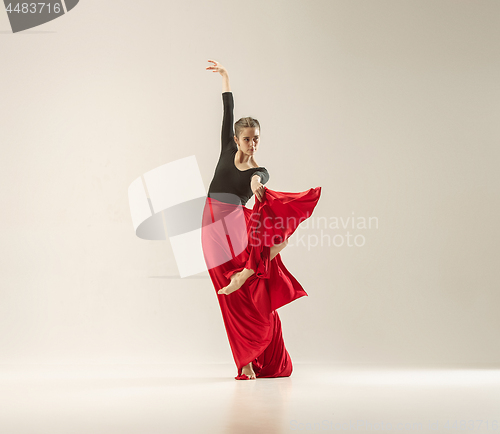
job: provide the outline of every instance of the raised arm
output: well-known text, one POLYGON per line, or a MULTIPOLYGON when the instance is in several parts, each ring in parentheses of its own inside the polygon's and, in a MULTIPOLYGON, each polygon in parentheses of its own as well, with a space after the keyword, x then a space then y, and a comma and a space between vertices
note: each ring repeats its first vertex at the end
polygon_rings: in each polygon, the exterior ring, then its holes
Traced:
POLYGON ((222 92, 231 92, 229 81, 229 78, 227 72, 222 76, 222 92))
POLYGON ((233 113, 234 107, 234 99, 230 87, 228 74, 226 69, 219 63, 213 60, 208 60, 215 65, 206 68, 207 70, 211 70, 214 72, 219 72, 222 77, 222 89, 223 109, 224 111, 223 116, 221 136, 221 152, 236 146, 234 142, 234 128, 233 130, 234 117, 233 113))
POLYGON ((236 148, 236 145, 234 141, 234 129, 233 125, 234 121, 234 101, 232 92, 222 92, 223 108, 223 116, 221 134, 221 151, 227 150, 231 148, 236 148))
POLYGON ((222 92, 231 92, 227 70, 218 62, 213 60, 207 60, 212 63, 213 63, 213 66, 210 66, 206 68, 206 70, 210 70, 214 72, 219 72, 223 78, 222 83, 222 92))

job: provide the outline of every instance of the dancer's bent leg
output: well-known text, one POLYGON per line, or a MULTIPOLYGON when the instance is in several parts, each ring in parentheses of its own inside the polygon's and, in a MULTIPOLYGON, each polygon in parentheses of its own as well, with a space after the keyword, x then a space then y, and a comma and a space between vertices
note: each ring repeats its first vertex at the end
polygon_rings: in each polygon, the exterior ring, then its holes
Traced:
POLYGON ((286 247, 288 243, 288 239, 286 239, 283 243, 276 245, 275 245, 270 248, 270 260, 271 260, 282 250, 286 247))
POLYGON ((231 283, 218 291, 218 294, 223 294, 228 295, 235 291, 239 289, 251 275, 255 273, 255 271, 251 269, 244 268, 241 272, 233 273, 230 277, 231 283))
MULTIPOLYGON (((239 289, 251 275, 255 273, 255 270, 245 268, 241 271, 233 274, 230 278, 231 281, 230 284, 223 288, 218 291, 218 294, 223 294, 228 295, 235 291, 239 289)), ((288 243, 288 239, 281 244, 275 245, 270 248, 270 261, 282 250, 286 247, 288 243)))

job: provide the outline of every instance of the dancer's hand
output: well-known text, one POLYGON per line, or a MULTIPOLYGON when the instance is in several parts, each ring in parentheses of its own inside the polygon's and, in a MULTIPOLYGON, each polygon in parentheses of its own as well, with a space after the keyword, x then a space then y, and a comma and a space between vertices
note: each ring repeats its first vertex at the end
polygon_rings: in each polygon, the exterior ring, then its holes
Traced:
POLYGON ((252 176, 251 183, 251 188, 258 200, 261 201, 263 200, 265 192, 265 188, 263 184, 259 181, 259 176, 252 176))
POLYGON ((207 70, 211 70, 214 72, 218 72, 223 76, 228 74, 226 69, 218 62, 213 60, 208 60, 208 62, 212 62, 214 66, 210 66, 205 69, 207 70))
POLYGON ((206 68, 206 70, 220 73, 222 77, 222 92, 231 92, 231 90, 229 82, 229 77, 227 71, 219 62, 212 60, 208 60, 208 61, 213 63, 213 65, 206 68))

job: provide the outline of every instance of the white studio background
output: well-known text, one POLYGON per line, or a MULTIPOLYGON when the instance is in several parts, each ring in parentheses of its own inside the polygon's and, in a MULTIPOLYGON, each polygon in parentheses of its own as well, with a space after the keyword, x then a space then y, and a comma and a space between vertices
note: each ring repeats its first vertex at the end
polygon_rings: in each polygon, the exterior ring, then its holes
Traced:
POLYGON ((261 145, 255 160, 270 171, 269 189, 294 192, 322 186, 322 195, 312 221, 376 217, 379 227, 361 228, 301 227, 294 237, 303 236, 312 242, 323 233, 323 240, 315 247, 291 244, 282 254, 283 262, 310 295, 280 309, 286 345, 294 362, 370 363, 392 365, 499 365, 500 349, 492 332, 499 330, 499 222, 500 4, 497 0, 354 0, 137 2, 84 0, 68 15, 20 34, 10 34, 7 14, 0 14, 1 206, 0 363, 171 363, 186 362, 229 363, 233 361, 212 282, 206 273, 180 280, 169 241, 145 241, 134 236, 126 189, 135 178, 165 163, 195 154, 207 189, 219 157, 222 110, 221 75, 206 71, 207 59, 216 59, 228 69, 235 102, 235 120, 250 115, 261 121, 261 145), (364 246, 328 246, 327 238, 347 241, 347 231, 364 246))

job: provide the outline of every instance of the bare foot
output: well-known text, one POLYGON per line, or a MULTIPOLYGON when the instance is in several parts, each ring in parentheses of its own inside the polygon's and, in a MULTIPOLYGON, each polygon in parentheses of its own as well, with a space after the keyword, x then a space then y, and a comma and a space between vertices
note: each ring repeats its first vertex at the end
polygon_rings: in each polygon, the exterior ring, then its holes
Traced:
POLYGON ((252 366, 252 362, 250 362, 250 363, 243 367, 242 370, 242 374, 248 375, 249 379, 256 379, 256 376, 252 366))
POLYGON ((228 295, 237 290, 241 288, 241 287, 245 282, 254 272, 253 270, 249 269, 243 269, 242 271, 235 273, 230 276, 231 283, 218 291, 218 294, 223 294, 228 295))

